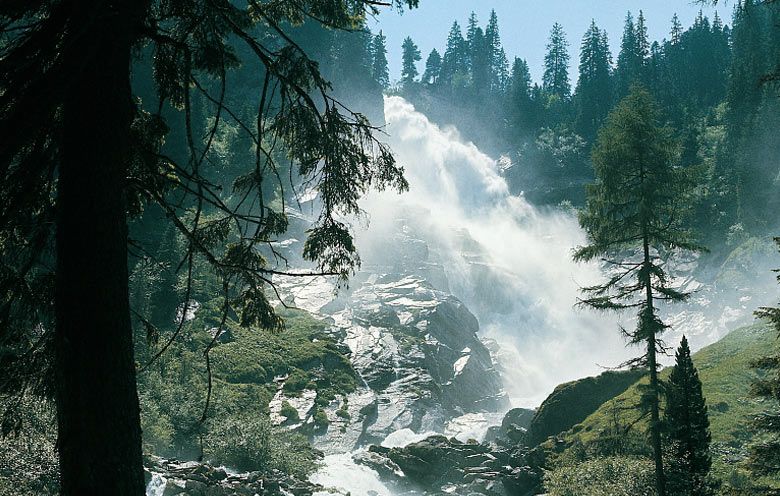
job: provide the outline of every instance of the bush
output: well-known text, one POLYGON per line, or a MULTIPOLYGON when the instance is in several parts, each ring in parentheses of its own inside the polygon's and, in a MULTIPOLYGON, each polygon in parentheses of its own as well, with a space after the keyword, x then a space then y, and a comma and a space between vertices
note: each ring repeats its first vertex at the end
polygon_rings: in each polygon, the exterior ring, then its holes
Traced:
POLYGON ((545 485, 549 496, 652 496, 656 494, 655 488, 654 469, 652 462, 646 458, 628 457, 607 457, 590 460, 573 466, 562 466, 550 472, 545 475, 545 485))
POLYGON ((284 400, 281 406, 280 415, 286 418, 290 422, 295 422, 299 421, 299 413, 288 401, 284 400))
POLYGON ((305 437, 291 432, 286 429, 272 427, 269 419, 266 415, 247 416, 232 416, 223 420, 215 419, 204 441, 204 451, 207 458, 215 465, 223 465, 241 471, 266 471, 274 469, 305 478, 318 467, 318 454, 311 447, 305 437))

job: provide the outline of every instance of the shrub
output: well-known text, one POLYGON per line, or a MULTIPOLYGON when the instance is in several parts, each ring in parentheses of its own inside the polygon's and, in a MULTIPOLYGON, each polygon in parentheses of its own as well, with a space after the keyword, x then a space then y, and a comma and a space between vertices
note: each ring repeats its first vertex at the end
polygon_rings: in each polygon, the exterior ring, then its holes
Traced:
POLYGON ((562 466, 550 472, 545 475, 545 485, 549 496, 656 496, 653 465, 651 461, 645 458, 629 457, 604 457, 586 461, 573 466, 562 466))
POLYGON ((295 422, 299 421, 299 413, 287 400, 283 401, 281 406, 280 415, 286 418, 290 422, 295 422))
POLYGON ((223 420, 215 419, 204 441, 204 452, 208 459, 216 465, 224 465, 240 471, 256 471, 280 470, 286 473, 306 477, 317 468, 318 453, 311 448, 305 437, 282 428, 273 428, 267 415, 243 416, 232 416, 223 420))

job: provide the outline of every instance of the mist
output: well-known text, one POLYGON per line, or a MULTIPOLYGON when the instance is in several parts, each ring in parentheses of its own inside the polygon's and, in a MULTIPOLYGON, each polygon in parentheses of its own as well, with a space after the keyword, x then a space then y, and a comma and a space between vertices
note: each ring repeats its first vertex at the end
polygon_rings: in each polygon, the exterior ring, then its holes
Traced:
POLYGON ((586 241, 572 210, 535 208, 521 196, 512 196, 495 160, 483 153, 474 144, 463 141, 455 129, 438 127, 401 97, 392 96, 385 99, 385 115, 390 144, 409 181, 410 191, 399 196, 394 193, 371 194, 362 202, 369 219, 368 228, 357 233, 358 247, 367 263, 379 263, 388 256, 385 240, 393 236, 399 225, 410 236, 419 236, 427 245, 433 259, 445 274, 446 280, 433 284, 452 293, 466 303, 479 320, 482 336, 497 341, 507 389, 515 406, 536 406, 558 383, 601 372, 603 366, 617 366, 631 355, 619 333, 615 316, 596 313, 576 307, 579 288, 599 281, 602 273, 596 264, 579 264, 572 261, 572 249, 586 241))

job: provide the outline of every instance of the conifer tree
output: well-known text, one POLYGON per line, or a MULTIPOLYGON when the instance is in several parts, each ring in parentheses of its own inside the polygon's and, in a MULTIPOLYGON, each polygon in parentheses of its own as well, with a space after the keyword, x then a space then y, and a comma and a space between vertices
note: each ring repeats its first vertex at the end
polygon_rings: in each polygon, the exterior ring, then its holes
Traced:
POLYGON ((448 89, 452 89, 453 82, 457 75, 465 74, 466 68, 466 56, 465 41, 462 34, 460 25, 454 20, 448 35, 445 52, 442 58, 442 64, 439 77, 440 85, 448 89))
POLYGON ((534 102, 532 98, 532 82, 529 67, 526 61, 516 57, 513 64, 509 87, 507 117, 512 133, 512 138, 529 138, 535 132, 536 124, 536 111, 534 107, 534 102))
POLYGON ((547 50, 544 61, 545 70, 543 77, 543 89, 549 94, 554 96, 563 101, 569 98, 571 90, 568 71, 569 62, 568 43, 563 28, 559 23, 555 23, 552 28, 547 46, 547 50))
POLYGON ((467 23, 465 39, 466 69, 471 72, 472 70, 473 59, 475 54, 479 50, 481 30, 476 13, 472 11, 469 16, 467 23))
POLYGON ((629 89, 633 83, 638 81, 641 63, 637 60, 638 47, 637 32, 631 12, 627 12, 621 43, 621 48, 617 59, 617 63, 615 71, 616 87, 616 97, 620 99, 627 95, 629 89))
POLYGON ((671 21, 672 25, 670 33, 670 44, 674 45, 678 44, 681 40, 683 29, 682 25, 676 12, 671 21))
POLYGON ((711 437, 706 402, 702 392, 702 384, 692 360, 687 340, 684 335, 676 354, 676 360, 668 381, 665 386, 666 395, 665 424, 668 442, 668 484, 669 494, 683 496, 709 496, 713 494, 713 488, 708 476, 711 465, 710 445, 711 437))
POLYGON ((374 36, 372 43, 371 56, 372 54, 372 75, 374 80, 383 88, 387 88, 389 85, 389 73, 387 55, 386 38, 381 30, 378 34, 374 36))
POLYGON ((635 36, 636 42, 636 60, 642 68, 650 55, 650 43, 648 37, 648 33, 645 18, 642 10, 640 9, 635 28, 636 30, 635 36))
POLYGON ((405 85, 412 83, 418 75, 417 62, 421 60, 421 54, 419 49, 410 37, 406 37, 403 42, 402 47, 402 80, 405 85))
POLYGON ((495 94, 499 94, 503 92, 508 76, 508 63, 500 38, 497 15, 495 10, 491 10, 489 20, 485 30, 485 52, 488 58, 489 63, 488 76, 490 91, 495 94))
POLYGON ((580 54, 579 77, 575 93, 576 113, 576 126, 579 133, 590 140, 594 139, 598 128, 610 109, 612 100, 611 95, 611 57, 606 32, 602 32, 593 20, 591 25, 583 37, 580 54))
POLYGON ((357 198, 370 186, 403 186, 403 178, 387 146, 377 141, 368 120, 337 103, 315 60, 289 37, 289 29, 309 18, 344 29, 357 29, 366 14, 378 12, 373 1, 322 2, 304 0, 266 9, 226 0, 0 2, 0 135, 0 346, 3 350, 0 395, 51 394, 56 404, 61 495, 144 495, 144 478, 128 275, 128 220, 150 205, 160 208, 187 245, 179 257, 186 267, 203 260, 224 283, 223 314, 235 312, 243 325, 278 329, 280 321, 267 297, 275 265, 259 250, 287 229, 287 217, 262 196, 270 190, 280 151, 268 147, 283 144, 284 154, 298 165, 300 177, 313 179, 323 196, 322 209, 304 244, 303 256, 317 265, 317 272, 349 276, 357 263, 352 236, 337 214, 358 212, 357 198), (208 135, 213 138, 223 119, 239 120, 256 151, 256 160, 233 182, 232 189, 256 209, 225 205, 215 184, 206 178, 212 139, 193 136, 193 105, 200 96, 213 104, 214 116, 208 135), (255 70, 254 115, 244 121, 225 101, 227 75, 244 61, 255 70), (160 153, 170 125, 188 139, 184 161, 177 161, 160 153), (130 73, 138 59, 152 55, 154 70, 130 73), (141 84, 157 91, 147 106, 136 96, 141 84), (201 215, 206 207, 219 217, 217 224, 201 215))
POLYGON ((427 57, 425 65, 425 70, 423 74, 421 82, 427 84, 434 85, 438 83, 442 65, 442 59, 438 51, 434 48, 427 57))
POLYGON ((575 253, 575 260, 592 260, 603 256, 615 270, 605 283, 584 289, 585 297, 581 303, 596 309, 617 311, 631 309, 637 311, 637 327, 633 330, 623 330, 634 344, 644 344, 645 354, 629 363, 648 368, 649 384, 642 391, 642 407, 650 416, 649 428, 654 457, 658 496, 666 496, 666 482, 663 462, 659 400, 661 392, 657 355, 665 350, 660 336, 667 327, 658 317, 658 302, 684 300, 688 295, 672 287, 659 254, 671 249, 700 250, 690 232, 682 226, 682 214, 685 210, 686 193, 691 184, 691 175, 675 166, 675 144, 668 130, 658 126, 659 111, 648 90, 636 85, 609 115, 605 125, 600 131, 592 157, 597 181, 587 189, 587 205, 580 215, 580 222, 588 235, 588 245, 578 248, 575 253))
MULTIPOLYGON (((752 364, 753 368, 762 373, 762 378, 755 381, 752 386, 751 393, 755 396, 768 400, 768 406, 762 413, 754 418, 752 423, 755 430, 764 434, 764 438, 750 446, 749 464, 752 471, 758 475, 773 475, 780 472, 780 352, 776 349, 773 353, 755 360, 752 364)), ((780 336, 780 307, 762 307, 756 312, 756 316, 767 320, 774 328, 775 332, 780 336)), ((774 240, 780 247, 780 236, 774 240)), ((780 282, 780 275, 778 275, 777 281, 780 282)))

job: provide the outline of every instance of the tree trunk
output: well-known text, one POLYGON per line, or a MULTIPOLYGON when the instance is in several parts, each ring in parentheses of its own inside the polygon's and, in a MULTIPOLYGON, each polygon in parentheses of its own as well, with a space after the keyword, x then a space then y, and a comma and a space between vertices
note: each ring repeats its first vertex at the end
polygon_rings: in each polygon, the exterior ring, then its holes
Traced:
POLYGON ((645 281, 646 301, 645 315, 641 316, 648 321, 643 323, 651 333, 647 338, 647 359, 650 372, 651 416, 651 423, 650 427, 656 478, 656 487, 658 496, 666 496, 666 481, 663 462, 663 455, 661 435, 660 410, 659 400, 660 392, 656 351, 657 338, 655 326, 654 303, 650 271, 651 261, 649 245, 649 238, 647 234, 647 227, 643 225, 643 260, 646 277, 645 281))
POLYGON ((55 331, 58 440, 62 495, 104 494, 142 496, 144 491, 139 404, 137 394, 128 290, 127 233, 124 193, 133 107, 130 86, 130 56, 139 5, 130 0, 104 1, 73 2, 63 58, 74 79, 68 88, 63 108, 64 128, 57 190, 56 283, 56 327, 55 331))

